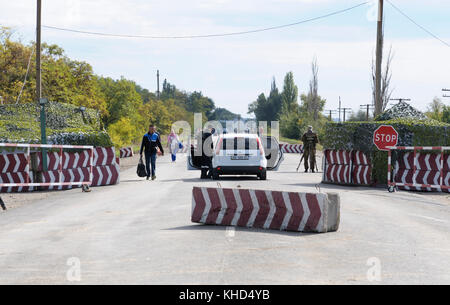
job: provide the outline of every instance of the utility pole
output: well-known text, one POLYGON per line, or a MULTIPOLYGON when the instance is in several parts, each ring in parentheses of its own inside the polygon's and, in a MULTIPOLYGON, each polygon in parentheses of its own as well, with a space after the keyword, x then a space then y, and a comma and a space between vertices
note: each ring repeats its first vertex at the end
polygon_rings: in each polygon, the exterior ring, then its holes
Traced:
POLYGON ((398 101, 399 103, 405 101, 409 101, 407 102, 411 101, 411 99, 403 98, 398 98, 396 99, 390 99, 390 101, 398 101))
MULTIPOLYGON (((36 93, 37 101, 40 107, 40 116, 41 138, 41 144, 47 144, 46 129, 46 116, 45 105, 49 102, 45 99, 42 99, 41 86, 41 12, 42 2, 41 0, 37 0, 37 11, 36 34, 36 93)), ((42 152, 43 170, 47 172, 47 158, 46 149, 43 149, 42 152)))
POLYGON ((339 122, 341 122, 341 98, 339 95, 339 106, 338 110, 339 114, 339 122))
POLYGON ((381 93, 382 64, 383 50, 384 31, 383 30, 383 12, 384 2, 383 0, 379 0, 379 6, 377 28, 377 33, 376 56, 375 89, 375 116, 382 113, 383 103, 381 93))
MULTIPOLYGON (((442 89, 443 92, 450 92, 450 89, 444 89, 446 88, 442 89)), ((443 97, 446 98, 450 98, 450 95, 448 95, 444 94, 443 97)))
POLYGON ((160 86, 159 75, 160 77, 159 73, 159 70, 157 70, 157 97, 159 100, 160 96, 160 86))
POLYGON ((374 108, 375 107, 371 104, 367 104, 365 105, 361 105, 359 106, 363 108, 361 109, 366 109, 366 120, 369 121, 369 110, 374 108))
POLYGON ((336 110, 324 110, 325 113, 329 113, 329 120, 332 121, 332 114, 336 113, 338 111, 336 110))
POLYGON ((352 110, 352 108, 342 108, 343 112, 343 121, 345 124, 346 118, 346 111, 348 110, 350 113, 352 110))

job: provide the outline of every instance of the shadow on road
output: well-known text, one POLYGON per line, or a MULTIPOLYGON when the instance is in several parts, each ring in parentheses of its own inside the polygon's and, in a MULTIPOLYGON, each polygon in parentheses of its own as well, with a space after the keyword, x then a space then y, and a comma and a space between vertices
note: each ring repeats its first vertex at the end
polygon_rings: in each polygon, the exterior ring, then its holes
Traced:
MULTIPOLYGON (((246 232, 257 233, 274 234, 279 235, 296 237, 312 235, 320 235, 317 233, 310 233, 294 232, 260 229, 254 228, 234 227, 236 232, 246 232)), ((171 230, 190 231, 224 231, 224 235, 228 226, 213 225, 195 224, 192 225, 170 228, 162 229, 164 230, 173 231, 171 230)))
POLYGON ((162 182, 211 182, 232 181, 253 181, 260 180, 256 177, 246 176, 232 176, 228 177, 219 177, 221 178, 217 180, 209 179, 192 178, 176 179, 169 179, 159 180, 162 182))
POLYGON ((355 190, 376 190, 380 188, 374 188, 358 186, 348 186, 338 185, 319 183, 293 183, 291 184, 282 184, 285 185, 292 186, 313 187, 319 186, 321 190, 348 190, 346 191, 355 190))
POLYGON ((120 183, 126 183, 137 182, 141 182, 146 181, 145 178, 142 178, 142 179, 126 180, 121 180, 120 183))

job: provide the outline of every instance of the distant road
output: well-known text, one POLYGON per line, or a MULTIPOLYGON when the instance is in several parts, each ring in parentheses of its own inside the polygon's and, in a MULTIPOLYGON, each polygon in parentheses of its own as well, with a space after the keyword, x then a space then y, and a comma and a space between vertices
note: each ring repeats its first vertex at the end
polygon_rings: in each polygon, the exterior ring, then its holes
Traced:
MULTIPOLYGON (((92 189, 92 193, 82 193, 80 189, 53 193, 47 197, 0 214, 0 284, 104 284, 378 284, 450 284, 450 201, 446 195, 433 195, 402 192, 390 194, 385 189, 357 188, 321 185, 321 191, 339 192, 341 199, 341 224, 338 232, 323 234, 304 234, 239 228, 235 229, 194 224, 190 222, 191 204, 191 191, 193 186, 217 186, 216 182, 198 180, 199 173, 186 171, 185 160, 182 156, 176 164, 171 164, 168 157, 158 159, 157 180, 152 182, 137 178, 134 167, 126 169, 122 174, 120 185, 92 189), (77 266, 80 262, 81 282, 71 282, 73 278, 72 268, 77 266)), ((294 191, 316 191, 316 186, 321 180, 321 174, 295 173, 299 155, 285 155, 286 159, 278 172, 268 172, 268 181, 229 178, 220 181, 221 187, 237 187, 294 191)))

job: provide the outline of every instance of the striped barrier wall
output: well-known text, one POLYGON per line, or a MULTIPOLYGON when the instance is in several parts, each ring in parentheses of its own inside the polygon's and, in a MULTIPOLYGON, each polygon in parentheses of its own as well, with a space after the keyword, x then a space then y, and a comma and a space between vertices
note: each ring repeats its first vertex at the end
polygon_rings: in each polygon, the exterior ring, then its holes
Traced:
MULTIPOLYGON (((6 154, 0 154, 0 183, 17 184, 23 184, 29 182, 33 182, 33 175, 31 172, 29 175, 29 161, 27 155, 24 153, 8 153, 6 154)), ((10 186, 8 187, 0 187, 0 193, 27 192, 33 191, 35 187, 25 186, 10 186)))
POLYGON ((192 222, 214 225, 246 227, 301 232, 311 232, 324 233, 338 230, 340 218, 340 200, 337 194, 319 194, 258 190, 194 187, 192 193, 192 211, 191 218, 192 222))
POLYGON ((283 153, 303 153, 303 145, 299 144, 279 144, 280 148, 281 149, 283 153))
POLYGON ((369 158, 364 152, 360 151, 352 151, 352 166, 353 164, 352 173, 352 184, 368 186, 373 184, 372 177, 372 166, 369 158))
MULTIPOLYGON (((60 172, 58 171, 52 171, 42 172, 42 183, 55 183, 60 182, 65 183, 79 181, 88 183, 90 176, 89 168, 76 168, 74 169, 67 169, 60 172)), ((91 187, 111 185, 120 183, 120 167, 118 163, 109 165, 93 167, 92 180, 91 187)), ((65 190, 80 187, 82 185, 58 185, 56 186, 43 186, 39 188, 42 190, 65 190)))
POLYGON ((120 148, 119 152, 120 156, 120 158, 124 158, 133 157, 134 154, 133 151, 132 147, 127 147, 123 148, 120 148))
POLYGON ((404 190, 425 191, 435 191, 450 192, 449 186, 450 186, 450 155, 443 155, 443 163, 441 160, 441 154, 435 153, 416 153, 416 158, 414 158, 414 153, 407 152, 400 155, 395 163, 393 175, 394 183, 406 184, 397 187, 404 190), (432 187, 441 185, 441 176, 442 178, 442 186, 446 186, 448 188, 432 187), (441 164, 443 165, 442 170, 441 169, 441 164))
POLYGON ((325 162, 324 169, 324 174, 323 178, 324 182, 340 184, 352 184, 352 151, 336 150, 324 150, 324 158, 325 162))

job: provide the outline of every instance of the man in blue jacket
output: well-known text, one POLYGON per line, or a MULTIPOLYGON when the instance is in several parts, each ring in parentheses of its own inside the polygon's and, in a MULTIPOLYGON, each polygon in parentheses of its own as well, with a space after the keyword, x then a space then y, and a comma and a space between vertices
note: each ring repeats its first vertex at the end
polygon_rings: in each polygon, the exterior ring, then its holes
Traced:
POLYGON ((142 141, 140 151, 140 155, 142 159, 143 150, 145 153, 145 161, 147 176, 148 181, 151 175, 153 181, 156 179, 156 166, 157 148, 159 148, 163 156, 164 155, 164 151, 161 144, 160 135, 156 132, 156 128, 153 124, 149 126, 149 132, 144 135, 142 141), (151 163, 151 168, 149 167, 151 163))

